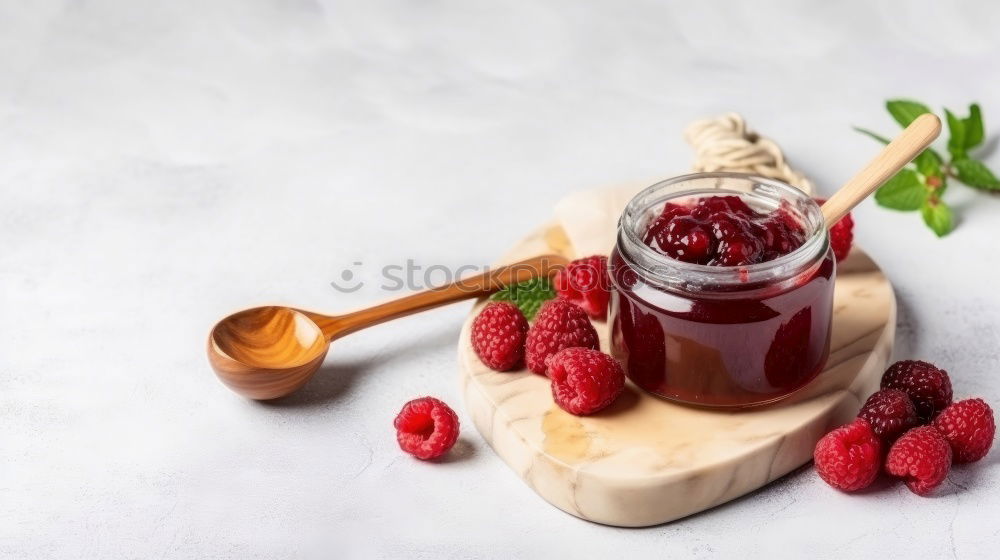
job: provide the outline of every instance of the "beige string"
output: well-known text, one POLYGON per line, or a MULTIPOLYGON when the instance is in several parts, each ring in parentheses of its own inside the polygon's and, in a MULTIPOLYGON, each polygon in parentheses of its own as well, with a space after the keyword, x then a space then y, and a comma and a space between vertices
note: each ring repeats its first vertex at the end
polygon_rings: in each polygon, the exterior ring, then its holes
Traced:
POLYGON ((780 180, 797 187, 809 194, 813 194, 813 185, 803 174, 791 168, 780 148, 775 142, 756 133, 748 128, 742 116, 736 113, 731 113, 717 117, 697 121, 689 125, 684 132, 685 140, 695 148, 694 172, 726 171, 750 173, 780 180))

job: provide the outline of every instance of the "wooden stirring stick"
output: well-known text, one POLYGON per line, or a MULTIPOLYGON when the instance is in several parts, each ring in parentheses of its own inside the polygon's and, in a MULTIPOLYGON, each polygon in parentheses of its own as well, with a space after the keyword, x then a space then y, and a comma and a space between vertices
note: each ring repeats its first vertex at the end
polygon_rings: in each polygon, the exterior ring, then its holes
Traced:
POLYGON ((859 203, 870 195, 928 147, 938 136, 941 130, 941 123, 938 117, 928 112, 919 116, 894 139, 865 167, 856 174, 822 205, 821 210, 828 228, 835 224, 859 203))

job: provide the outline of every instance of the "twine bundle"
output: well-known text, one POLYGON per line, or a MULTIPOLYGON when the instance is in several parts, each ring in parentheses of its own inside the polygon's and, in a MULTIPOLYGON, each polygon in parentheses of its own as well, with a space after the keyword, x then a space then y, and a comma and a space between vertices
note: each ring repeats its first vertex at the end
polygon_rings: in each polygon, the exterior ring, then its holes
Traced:
POLYGON ((742 116, 734 112, 725 115, 697 121, 689 125, 684 132, 685 139, 695 149, 695 161, 692 170, 700 172, 727 171, 749 173, 779 180, 797 187, 809 194, 813 194, 813 185, 805 175, 793 169, 787 162, 781 149, 775 142, 756 133, 748 128, 742 116))

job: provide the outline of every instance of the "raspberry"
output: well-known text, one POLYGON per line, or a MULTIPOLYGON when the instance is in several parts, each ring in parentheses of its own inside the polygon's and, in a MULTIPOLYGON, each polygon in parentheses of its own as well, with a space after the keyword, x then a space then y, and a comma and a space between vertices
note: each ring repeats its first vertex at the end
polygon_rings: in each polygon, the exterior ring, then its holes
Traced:
POLYGON ((703 264, 707 263, 711 258, 716 246, 709 226, 692 216, 677 216, 656 235, 655 240, 660 249, 672 257, 682 261, 703 264))
POLYGON ((851 250, 853 242, 853 230, 854 222, 850 212, 834 225, 829 231, 831 247, 838 263, 846 259, 851 250))
POLYGON ((898 389, 884 389, 870 395, 857 416, 868 421, 876 434, 886 443, 891 443, 907 430, 920 425, 915 406, 905 391, 898 389))
POLYGON ((802 233, 799 221, 785 207, 780 207, 769 219, 762 223, 763 228, 762 232, 764 244, 764 260, 772 260, 795 250, 802 242, 801 237, 802 233))
POLYGON ((535 322, 528 331, 526 339, 525 360, 528 368, 534 373, 545 374, 548 359, 560 350, 571 347, 598 348, 599 342, 598 336, 587 315, 581 308, 563 299, 556 299, 548 302, 540 309, 535 322))
POLYGON ((688 211, 687 207, 667 202, 660 214, 649 227, 645 235, 643 241, 646 245, 653 246, 653 241, 659 239, 660 236, 664 235, 664 230, 675 217, 687 215, 688 211))
POLYGON ((447 404, 433 397, 423 397, 412 400, 405 404, 394 420, 394 425, 397 430, 397 440, 402 450, 420 459, 426 460, 435 458, 447 452, 456 442, 459 434, 459 421, 457 415, 447 404))
POLYGON ((479 358, 489 367, 497 371, 505 371, 511 369, 521 361, 524 353, 524 344, 529 325, 523 314, 515 305, 505 302, 495 302, 487 305, 474 320, 471 330, 472 346, 479 358))
MULTIPOLYGON (((853 230, 854 222, 851 214, 849 213, 829 229, 830 244, 838 263, 844 260, 849 254, 852 247, 853 239, 853 230)), ((824 199, 816 199, 816 202, 821 205, 827 201, 824 199)))
POLYGON ((702 208, 706 210, 705 214, 716 212, 721 212, 749 218, 755 216, 755 211, 749 207, 741 197, 733 195, 719 196, 704 197, 697 200, 695 207, 695 212, 702 208))
POLYGON ((865 488, 875 479, 879 472, 882 446, 880 441, 867 421, 859 418, 848 424, 835 429, 819 440, 814 451, 814 460, 818 474, 829 485, 840 490, 850 492, 865 488))
POLYGON ((625 377, 621 365, 610 356, 599 351, 586 348, 575 347, 563 349, 550 358, 547 374, 552 381, 552 392, 555 402, 564 410, 575 415, 585 415, 594 413, 608 406, 622 393, 625 383, 625 377))
POLYGON ((943 482, 949 471, 952 459, 952 452, 946 438, 932 426, 921 426, 909 430, 898 439, 889 450, 886 460, 886 470, 889 474, 903 479, 910 490, 919 495, 925 496, 929 494, 943 482))
POLYGON ((592 317, 603 320, 606 316, 609 298, 609 289, 610 283, 607 266, 607 257, 596 255, 590 257, 574 260, 556 275, 554 283, 558 296, 582 308, 592 317))
POLYGON ((989 405, 980 399, 969 399, 954 403, 946 408, 933 420, 933 425, 944 437, 950 444, 956 462, 965 463, 977 461, 985 456, 991 447, 995 433, 995 423, 993 413, 989 405))
POLYGON ((947 372, 923 361, 906 360, 894 363, 886 370, 881 380, 881 388, 892 388, 904 390, 908 394, 915 406, 919 417, 925 422, 930 420, 952 402, 952 389, 950 380, 947 372))

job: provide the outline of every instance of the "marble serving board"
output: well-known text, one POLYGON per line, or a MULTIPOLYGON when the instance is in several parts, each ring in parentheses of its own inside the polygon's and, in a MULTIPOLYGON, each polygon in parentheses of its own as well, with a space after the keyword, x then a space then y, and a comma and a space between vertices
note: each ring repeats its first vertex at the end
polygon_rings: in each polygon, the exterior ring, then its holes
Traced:
MULTIPOLYGON (((525 483, 551 504, 579 518, 610 525, 634 527, 664 523, 716 506, 759 488, 811 460, 814 443, 831 427, 849 421, 876 386, 890 356, 894 339, 896 306, 891 285, 875 263, 856 246, 848 259, 840 265, 836 283, 831 352, 826 368, 811 384, 779 404, 747 411, 727 412, 686 407, 654 397, 631 385, 610 408, 590 417, 571 416, 553 403, 548 379, 527 371, 494 372, 482 364, 471 348, 469 331, 472 320, 486 302, 479 301, 467 318, 459 339, 460 381, 469 415, 485 440, 525 483)), ((638 184, 580 194, 559 203, 556 221, 528 235, 501 259, 503 263, 553 251, 569 257, 609 252, 618 214, 638 184)), ((608 325, 595 322, 604 352, 608 350, 608 325)))

